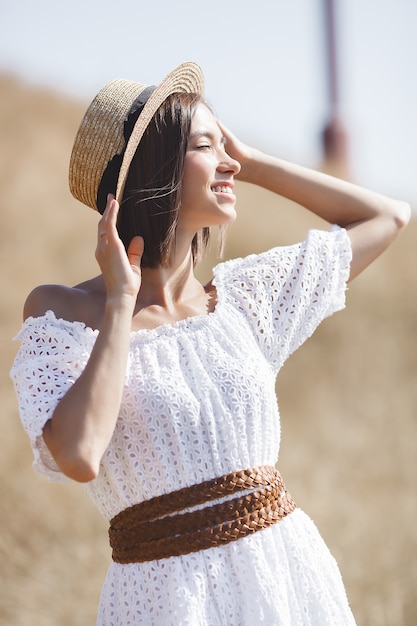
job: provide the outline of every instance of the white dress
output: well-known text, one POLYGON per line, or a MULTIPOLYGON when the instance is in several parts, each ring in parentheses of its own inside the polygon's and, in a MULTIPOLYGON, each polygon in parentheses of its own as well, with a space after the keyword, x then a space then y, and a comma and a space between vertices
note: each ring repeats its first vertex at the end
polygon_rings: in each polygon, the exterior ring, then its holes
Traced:
MULTIPOLYGON (((134 503, 236 470, 264 464, 276 465, 280 442, 280 423, 275 391, 276 375, 290 354, 306 340, 325 317, 344 307, 346 286, 351 256, 350 242, 343 228, 326 232, 311 230, 305 242, 218 264, 213 273, 219 301, 214 312, 150 330, 132 332, 123 399, 113 438, 103 457, 98 477, 84 486, 99 510, 107 520, 134 503)), ((188 626, 342 626, 355 625, 338 568, 311 519, 300 508, 269 528, 225 545, 187 555, 137 564, 111 564, 102 591, 97 624, 101 626, 135 626, 139 625, 188 626)), ((22 421, 33 445, 36 468, 56 480, 64 479, 42 441, 42 429, 60 399, 84 368, 98 333, 79 322, 64 321, 48 311, 43 317, 26 319, 18 338, 22 343, 11 372, 18 396, 22 421)))

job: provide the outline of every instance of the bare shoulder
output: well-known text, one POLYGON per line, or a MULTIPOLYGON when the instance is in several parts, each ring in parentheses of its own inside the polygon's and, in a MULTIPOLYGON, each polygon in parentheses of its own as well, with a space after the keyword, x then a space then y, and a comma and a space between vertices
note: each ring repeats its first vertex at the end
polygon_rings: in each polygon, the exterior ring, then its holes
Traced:
POLYGON ((52 311, 57 318, 61 318, 70 321, 79 321, 84 322, 87 326, 97 327, 101 318, 105 297, 105 291, 103 293, 101 277, 97 277, 73 287, 69 287, 64 285, 52 284, 41 285, 33 289, 29 294, 24 304, 23 317, 25 320, 29 317, 41 317, 48 311, 52 311))
POLYGON ((23 315, 24 319, 31 317, 40 317, 50 310, 57 314, 63 299, 67 299, 67 295, 68 287, 61 285, 40 285, 32 290, 25 301, 23 315))

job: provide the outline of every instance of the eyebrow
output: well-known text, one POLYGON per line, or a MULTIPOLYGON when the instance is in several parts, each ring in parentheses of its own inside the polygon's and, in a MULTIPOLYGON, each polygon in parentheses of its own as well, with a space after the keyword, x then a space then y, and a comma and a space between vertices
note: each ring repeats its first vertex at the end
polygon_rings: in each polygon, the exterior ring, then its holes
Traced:
MULTIPOLYGON (((215 134, 210 131, 198 131, 191 133, 188 140, 203 138, 201 137, 205 137, 213 141, 217 138, 216 137, 215 134)), ((226 138, 222 134, 220 140, 222 144, 226 144, 226 138)))

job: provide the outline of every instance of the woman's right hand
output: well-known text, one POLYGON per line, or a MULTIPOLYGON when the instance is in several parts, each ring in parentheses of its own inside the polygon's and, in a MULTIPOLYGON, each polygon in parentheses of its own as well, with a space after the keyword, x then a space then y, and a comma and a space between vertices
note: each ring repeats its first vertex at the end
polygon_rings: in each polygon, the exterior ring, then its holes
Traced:
POLYGON ((113 195, 109 194, 106 208, 98 224, 98 238, 95 256, 102 272, 108 299, 119 298, 126 296, 132 297, 136 301, 141 284, 141 260, 144 248, 144 239, 139 236, 134 237, 129 246, 127 253, 117 231, 117 218, 119 210, 119 204, 113 195))

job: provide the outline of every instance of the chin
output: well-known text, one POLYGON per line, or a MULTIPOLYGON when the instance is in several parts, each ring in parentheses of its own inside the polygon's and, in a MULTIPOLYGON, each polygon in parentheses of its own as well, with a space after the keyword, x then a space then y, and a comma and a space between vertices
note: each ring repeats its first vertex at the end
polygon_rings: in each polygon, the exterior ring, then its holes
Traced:
POLYGON ((229 225, 234 223, 236 221, 237 217, 237 213, 235 211, 234 213, 225 223, 225 225, 229 225))
POLYGON ((226 225, 234 223, 237 217, 237 213, 234 205, 223 212, 222 211, 222 216, 219 220, 218 224, 221 225, 226 225))

